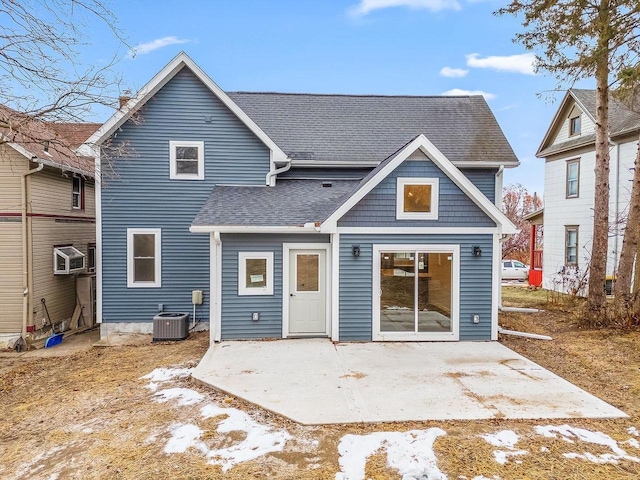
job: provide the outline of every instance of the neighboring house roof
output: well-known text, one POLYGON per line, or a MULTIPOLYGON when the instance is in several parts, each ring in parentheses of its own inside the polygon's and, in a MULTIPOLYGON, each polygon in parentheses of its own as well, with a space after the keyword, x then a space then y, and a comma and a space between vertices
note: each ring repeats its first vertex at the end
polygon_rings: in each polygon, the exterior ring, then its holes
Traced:
MULTIPOLYGON (((536 157, 544 157, 576 148, 595 144, 595 134, 584 135, 556 144, 551 144, 560 122, 565 120, 565 115, 573 101, 592 122, 596 124, 596 91, 587 89, 569 89, 565 95, 536 153, 536 157)), ((612 96, 609 97, 609 111, 610 137, 616 137, 640 130, 640 112, 633 111, 612 96)))
POLYGON ((519 163, 483 96, 398 96, 305 94, 228 92, 229 96, 282 148, 295 164, 311 162, 323 163, 375 165, 391 155, 401 146, 419 134, 423 134, 456 165, 477 164, 483 162, 514 167, 519 163))
POLYGON ((283 227, 301 227, 309 223, 322 222, 353 192, 359 181, 335 180, 330 182, 319 180, 282 180, 277 182, 275 187, 215 186, 207 200, 193 222, 193 226, 218 226, 229 227, 238 226, 283 227), (322 184, 331 184, 330 188, 322 184))
POLYGON ((523 216, 523 219, 527 221, 533 225, 543 225, 544 213, 544 208, 541 208, 528 214, 523 216))
POLYGON ((101 124, 87 123, 65 123, 45 122, 31 117, 4 106, 0 106, 0 136, 10 146, 30 160, 39 161, 46 165, 72 172, 94 177, 94 158, 78 155, 75 151, 89 136, 99 128, 101 124))

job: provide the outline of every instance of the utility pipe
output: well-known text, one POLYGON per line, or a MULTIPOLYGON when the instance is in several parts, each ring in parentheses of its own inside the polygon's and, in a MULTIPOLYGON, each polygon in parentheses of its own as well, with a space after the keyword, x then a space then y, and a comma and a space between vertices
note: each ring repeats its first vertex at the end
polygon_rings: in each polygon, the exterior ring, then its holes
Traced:
POLYGON ((26 335, 29 304, 29 269, 28 246, 27 216, 28 196, 26 181, 26 177, 40 171, 44 168, 43 162, 36 157, 32 157, 32 161, 35 160, 39 162, 36 168, 29 170, 21 175, 21 183, 22 205, 21 217, 22 221, 22 256, 23 278, 23 312, 21 337, 23 340, 26 335))
POLYGON ((552 340, 552 337, 544 335, 522 332, 507 330, 499 326, 498 329, 498 333, 503 334, 517 336, 534 339, 550 341, 552 340))

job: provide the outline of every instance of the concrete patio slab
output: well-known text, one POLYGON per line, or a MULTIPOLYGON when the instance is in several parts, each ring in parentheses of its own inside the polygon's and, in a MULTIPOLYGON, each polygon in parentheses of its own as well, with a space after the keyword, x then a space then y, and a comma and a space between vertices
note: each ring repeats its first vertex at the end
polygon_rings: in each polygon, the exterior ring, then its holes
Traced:
POLYGON ((496 342, 416 343, 333 343, 325 339, 296 339, 275 341, 245 341, 223 342, 210 348, 193 373, 193 377, 203 383, 306 425, 345 423, 438 420, 464 420, 498 418, 521 419, 584 418, 616 418, 628 415, 496 342))

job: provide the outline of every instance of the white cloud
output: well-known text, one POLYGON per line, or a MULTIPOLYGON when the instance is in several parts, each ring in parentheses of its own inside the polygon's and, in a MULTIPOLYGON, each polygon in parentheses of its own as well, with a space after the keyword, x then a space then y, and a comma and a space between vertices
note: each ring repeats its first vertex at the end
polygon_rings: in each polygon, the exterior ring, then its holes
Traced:
POLYGON ((490 56, 483 58, 479 58, 479 54, 473 53, 466 55, 467 62, 467 66, 475 68, 487 68, 500 71, 520 73, 530 75, 535 75, 535 66, 536 58, 534 53, 528 53, 506 56, 490 56))
POLYGON ((454 78, 459 78, 464 77, 468 74, 469 70, 457 68, 453 68, 446 66, 440 70, 440 75, 445 77, 454 78))
POLYGON ((130 49, 127 55, 128 58, 133 58, 138 55, 143 55, 167 46, 178 44, 183 44, 191 42, 187 39, 181 39, 175 36, 169 36, 160 38, 147 42, 139 44, 135 46, 130 49))
POLYGON ((487 100, 495 99, 496 95, 491 93, 485 92, 481 90, 468 90, 455 88, 442 93, 442 95, 447 96, 462 96, 481 95, 487 100))
POLYGON ((396 7, 406 7, 412 9, 426 9, 434 12, 448 9, 457 10, 461 10, 461 6, 457 0, 360 0, 360 3, 349 10, 349 14, 356 16, 363 16, 375 10, 396 7))

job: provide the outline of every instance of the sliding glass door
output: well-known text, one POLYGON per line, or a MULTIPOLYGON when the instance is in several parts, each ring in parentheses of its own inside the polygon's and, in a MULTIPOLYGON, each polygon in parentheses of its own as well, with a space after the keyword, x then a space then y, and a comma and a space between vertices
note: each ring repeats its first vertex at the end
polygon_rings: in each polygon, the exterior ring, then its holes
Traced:
POLYGON ((377 277, 374 282, 378 289, 377 301, 374 307, 374 335, 381 339, 426 339, 440 337, 448 339, 457 335, 457 299, 454 303, 454 295, 457 291, 457 246, 424 246, 420 247, 400 246, 389 247, 379 246, 374 251, 376 263, 374 273, 377 277))

